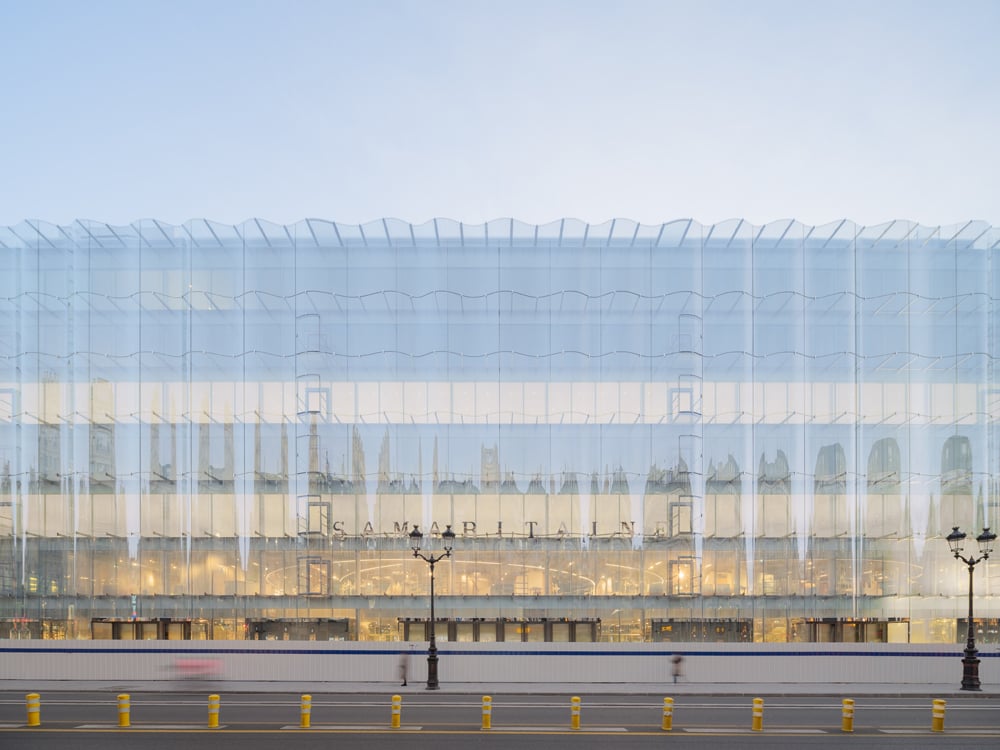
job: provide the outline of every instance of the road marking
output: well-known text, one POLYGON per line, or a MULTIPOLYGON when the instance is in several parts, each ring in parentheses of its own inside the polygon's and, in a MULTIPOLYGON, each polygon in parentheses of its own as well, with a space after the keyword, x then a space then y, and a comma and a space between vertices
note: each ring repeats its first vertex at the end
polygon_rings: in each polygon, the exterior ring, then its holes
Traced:
POLYGON ((692 728, 683 728, 683 732, 696 733, 722 733, 747 734, 751 732, 751 730, 740 728, 692 728))
MULTIPOLYGON (((121 727, 116 724, 88 724, 86 725, 78 725, 76 729, 122 729, 126 730, 131 729, 151 729, 162 730, 164 729, 173 730, 209 729, 206 725, 165 724, 134 724, 128 727, 121 727)), ((217 728, 226 728, 223 724, 217 728)))
POLYGON ((628 730, 623 727, 588 727, 575 730, 562 726, 509 726, 497 727, 495 726, 488 730, 479 730, 485 732, 502 732, 506 731, 515 732, 563 732, 576 733, 599 732, 627 732, 628 730))
POLYGON ((731 734, 756 734, 760 733, 769 734, 827 734, 827 730, 804 728, 798 729, 792 728, 770 729, 766 729, 761 732, 756 732, 753 730, 741 728, 683 728, 682 731, 692 733, 731 734))
POLYGON ((961 735, 974 735, 978 736, 982 735, 991 736, 997 734, 999 730, 991 728, 973 729, 965 728, 963 729, 947 729, 943 732, 933 732, 929 729, 879 729, 878 732, 889 734, 912 735, 920 735, 933 733, 936 734, 961 735))
POLYGON ((280 728, 284 730, 297 730, 302 729, 308 732, 310 729, 327 731, 334 730, 338 730, 383 731, 394 732, 402 730, 408 731, 421 730, 422 726, 405 725, 398 728, 393 728, 386 725, 314 725, 304 728, 299 725, 285 725, 280 728))

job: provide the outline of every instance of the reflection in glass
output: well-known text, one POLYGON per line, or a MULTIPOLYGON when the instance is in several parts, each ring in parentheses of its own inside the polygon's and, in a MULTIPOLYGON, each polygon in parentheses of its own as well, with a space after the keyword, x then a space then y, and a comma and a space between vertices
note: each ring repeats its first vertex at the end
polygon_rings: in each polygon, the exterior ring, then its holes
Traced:
MULTIPOLYGON (((964 592, 943 540, 949 528, 996 526, 1000 487, 993 329, 998 230, 977 221, 950 228, 898 222, 867 228, 845 221, 814 228, 787 219, 757 227, 739 219, 705 227, 687 219, 654 226, 616 219, 597 226, 567 219, 537 227, 506 219, 475 226, 442 219, 415 226, 395 219, 355 225, 313 219, 286 226, 255 220, 234 226, 199 219, 177 227, 150 220, 122 226, 25 222, 0 233, 0 636, 80 638, 418 638, 426 578, 407 555, 407 535, 417 525, 432 539, 450 524, 456 532, 454 559, 437 580, 443 637, 458 640, 946 641, 955 637, 964 592)), ((1000 611, 987 593, 977 612, 996 619, 1000 611)))

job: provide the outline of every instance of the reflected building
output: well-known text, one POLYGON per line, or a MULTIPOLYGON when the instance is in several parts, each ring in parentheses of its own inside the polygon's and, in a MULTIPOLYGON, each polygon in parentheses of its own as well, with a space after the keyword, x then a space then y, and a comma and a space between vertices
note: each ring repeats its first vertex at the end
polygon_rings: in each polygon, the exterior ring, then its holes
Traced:
MULTIPOLYGON (((1000 230, 980 222, 934 228, 903 221, 868 228, 846 221, 816 228, 795 222, 643 225, 621 219, 595 226, 569 220, 536 226, 505 219, 475 226, 439 219, 418 226, 386 219, 358 226, 313 219, 285 226, 254 220, 234 226, 198 220, 175 226, 152 220, 121 226, 82 221, 62 226, 29 221, 0 232, 0 638, 425 638, 429 587, 426 566, 411 556, 408 533, 418 526, 432 545, 448 524, 458 534, 453 557, 437 571, 438 636, 458 640, 847 641, 956 642, 968 583, 943 539, 954 525, 973 532, 997 524, 1000 400, 994 361, 999 354, 1000 230)), ((986 643, 1000 613, 998 575, 987 563, 975 584, 986 643)))

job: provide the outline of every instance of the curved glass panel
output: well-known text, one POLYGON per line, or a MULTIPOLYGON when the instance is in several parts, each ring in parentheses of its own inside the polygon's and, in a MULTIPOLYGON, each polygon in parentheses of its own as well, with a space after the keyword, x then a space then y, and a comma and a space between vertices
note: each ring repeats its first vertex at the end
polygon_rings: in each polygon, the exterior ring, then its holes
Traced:
MULTIPOLYGON (((1000 388, 997 380, 1000 230, 978 221, 940 228, 902 220, 865 228, 846 220, 815 228, 787 218, 757 227, 739 219, 706 226, 685 218, 648 226, 621 217, 596 224, 566 218, 536 226, 508 218, 476 225, 440 218, 416 225, 392 217, 355 225, 313 218, 285 226, 254 218, 235 226, 199 219, 177 226, 150 219, 127 224, 23 222, 0 233, 0 637, 99 637, 119 631, 167 637, 245 638, 287 632, 367 639, 422 638, 429 589, 426 567, 410 553, 409 530, 418 525, 433 546, 448 524, 457 534, 453 558, 439 569, 437 613, 450 620, 447 636, 464 639, 745 640, 842 640, 955 641, 966 592, 965 570, 952 559, 943 536, 955 525, 972 534, 998 523, 1000 388)), ((983 565, 976 613, 997 618, 996 574, 983 565)))

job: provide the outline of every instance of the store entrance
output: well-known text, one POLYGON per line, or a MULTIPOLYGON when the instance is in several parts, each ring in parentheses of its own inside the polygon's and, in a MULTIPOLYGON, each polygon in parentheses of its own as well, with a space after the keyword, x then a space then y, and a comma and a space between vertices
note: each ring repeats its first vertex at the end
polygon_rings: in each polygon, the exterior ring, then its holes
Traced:
MULTIPOLYGON (((592 642, 599 640, 601 623, 600 619, 537 618, 530 619, 482 618, 455 620, 441 618, 435 621, 435 638, 440 641, 461 642, 592 642)), ((430 636, 430 618, 401 618, 398 622, 402 641, 428 641, 430 636)))

